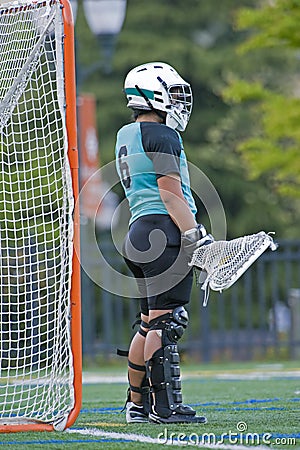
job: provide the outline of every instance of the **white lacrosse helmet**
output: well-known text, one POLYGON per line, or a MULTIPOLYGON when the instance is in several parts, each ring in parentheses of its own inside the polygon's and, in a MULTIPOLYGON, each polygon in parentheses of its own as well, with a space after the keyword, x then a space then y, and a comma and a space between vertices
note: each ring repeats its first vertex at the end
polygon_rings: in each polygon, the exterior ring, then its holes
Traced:
POLYGON ((168 64, 159 62, 153 62, 138 66, 130 71, 126 77, 124 85, 124 91, 128 101, 127 107, 134 109, 147 110, 157 110, 167 113, 166 120, 166 125, 172 128, 180 131, 184 131, 188 123, 191 114, 193 99, 191 88, 189 84, 168 64))

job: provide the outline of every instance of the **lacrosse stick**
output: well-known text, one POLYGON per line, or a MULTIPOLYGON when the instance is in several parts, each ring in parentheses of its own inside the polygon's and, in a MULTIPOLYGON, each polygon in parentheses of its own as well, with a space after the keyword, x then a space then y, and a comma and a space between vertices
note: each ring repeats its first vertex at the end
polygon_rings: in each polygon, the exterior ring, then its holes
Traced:
POLYGON ((270 235, 262 231, 258 233, 241 237, 228 241, 216 241, 210 244, 202 246, 194 251, 191 262, 188 264, 195 269, 197 283, 203 283, 201 289, 205 291, 203 306, 207 306, 210 289, 221 292, 234 284, 251 265, 269 246, 273 252, 279 245, 275 243, 270 235), (204 282, 202 277, 203 271, 206 275, 204 282))

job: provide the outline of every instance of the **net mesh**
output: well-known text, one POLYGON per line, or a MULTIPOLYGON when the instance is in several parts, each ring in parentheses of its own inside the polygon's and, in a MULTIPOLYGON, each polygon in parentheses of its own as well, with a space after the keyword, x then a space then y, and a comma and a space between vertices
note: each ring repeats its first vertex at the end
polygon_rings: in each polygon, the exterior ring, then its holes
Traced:
MULTIPOLYGON (((196 275, 198 283, 203 283, 202 289, 206 290, 209 288, 216 291, 221 291, 230 287, 269 246, 274 251, 277 247, 270 235, 262 231, 258 233, 241 237, 228 241, 216 241, 208 245, 196 249, 193 255, 190 265, 199 270, 196 275), (203 281, 203 275, 202 270, 206 276, 204 282, 203 281)), ((208 297, 206 296, 203 304, 207 305, 208 297)))
POLYGON ((23 0, 0 6, 0 241, 0 424, 23 421, 57 422, 67 417, 74 404, 72 361, 70 342, 70 288, 73 226, 72 221, 73 201, 70 171, 68 163, 64 105, 63 64, 63 28, 61 7, 58 1, 28 2, 23 0))

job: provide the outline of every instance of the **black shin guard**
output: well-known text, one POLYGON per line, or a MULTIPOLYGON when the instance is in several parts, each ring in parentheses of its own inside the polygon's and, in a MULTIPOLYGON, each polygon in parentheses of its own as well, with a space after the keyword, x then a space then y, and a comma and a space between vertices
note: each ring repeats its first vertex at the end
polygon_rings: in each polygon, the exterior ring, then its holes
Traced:
POLYGON ((187 324, 188 319, 186 311, 182 306, 175 309, 172 313, 161 316, 152 323, 150 329, 162 330, 162 347, 154 353, 151 359, 146 362, 147 374, 150 381, 150 385, 153 396, 153 404, 155 412, 160 416, 166 418, 170 417, 173 413, 194 416, 196 412, 191 408, 182 404, 182 398, 180 372, 180 359, 178 351, 177 342, 182 335, 187 324))
POLYGON ((127 401, 130 401, 130 391, 137 392, 135 393, 140 393, 142 397, 142 404, 145 412, 148 414, 150 409, 150 387, 148 378, 146 374, 146 367, 135 364, 128 360, 128 367, 141 372, 145 372, 145 376, 144 376, 140 387, 133 386, 129 380, 129 384, 130 386, 128 392, 128 396, 127 401))
POLYGON ((162 417, 168 417, 174 412, 181 414, 195 416, 195 411, 190 407, 182 404, 182 397, 179 360, 180 362, 177 346, 178 345, 174 344, 163 348, 161 348, 155 352, 150 360, 146 362, 147 374, 150 380, 150 389, 153 395, 153 405, 156 413, 162 417))
POLYGON ((163 367, 164 353, 163 348, 161 348, 155 352, 150 360, 146 362, 147 374, 150 381, 150 389, 153 396, 154 401, 152 402, 158 414, 163 417, 169 417, 171 413, 169 406, 168 398, 166 392, 166 387, 164 382, 165 378, 164 373, 164 365, 163 367))
POLYGON ((145 414, 148 414, 150 410, 150 389, 149 382, 146 376, 146 374, 142 382, 141 387, 136 387, 130 384, 127 393, 127 398, 126 403, 130 401, 131 401, 131 391, 133 392, 140 393, 142 397, 142 403, 145 414))

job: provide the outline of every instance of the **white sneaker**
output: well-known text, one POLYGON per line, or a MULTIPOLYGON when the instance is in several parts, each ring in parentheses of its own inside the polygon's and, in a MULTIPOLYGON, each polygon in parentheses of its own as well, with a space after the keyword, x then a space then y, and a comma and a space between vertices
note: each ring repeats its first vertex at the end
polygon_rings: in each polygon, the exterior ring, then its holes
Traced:
POLYGON ((145 411, 143 406, 141 405, 136 405, 135 403, 131 402, 127 402, 126 407, 126 419, 127 423, 143 423, 148 422, 148 415, 145 411))

